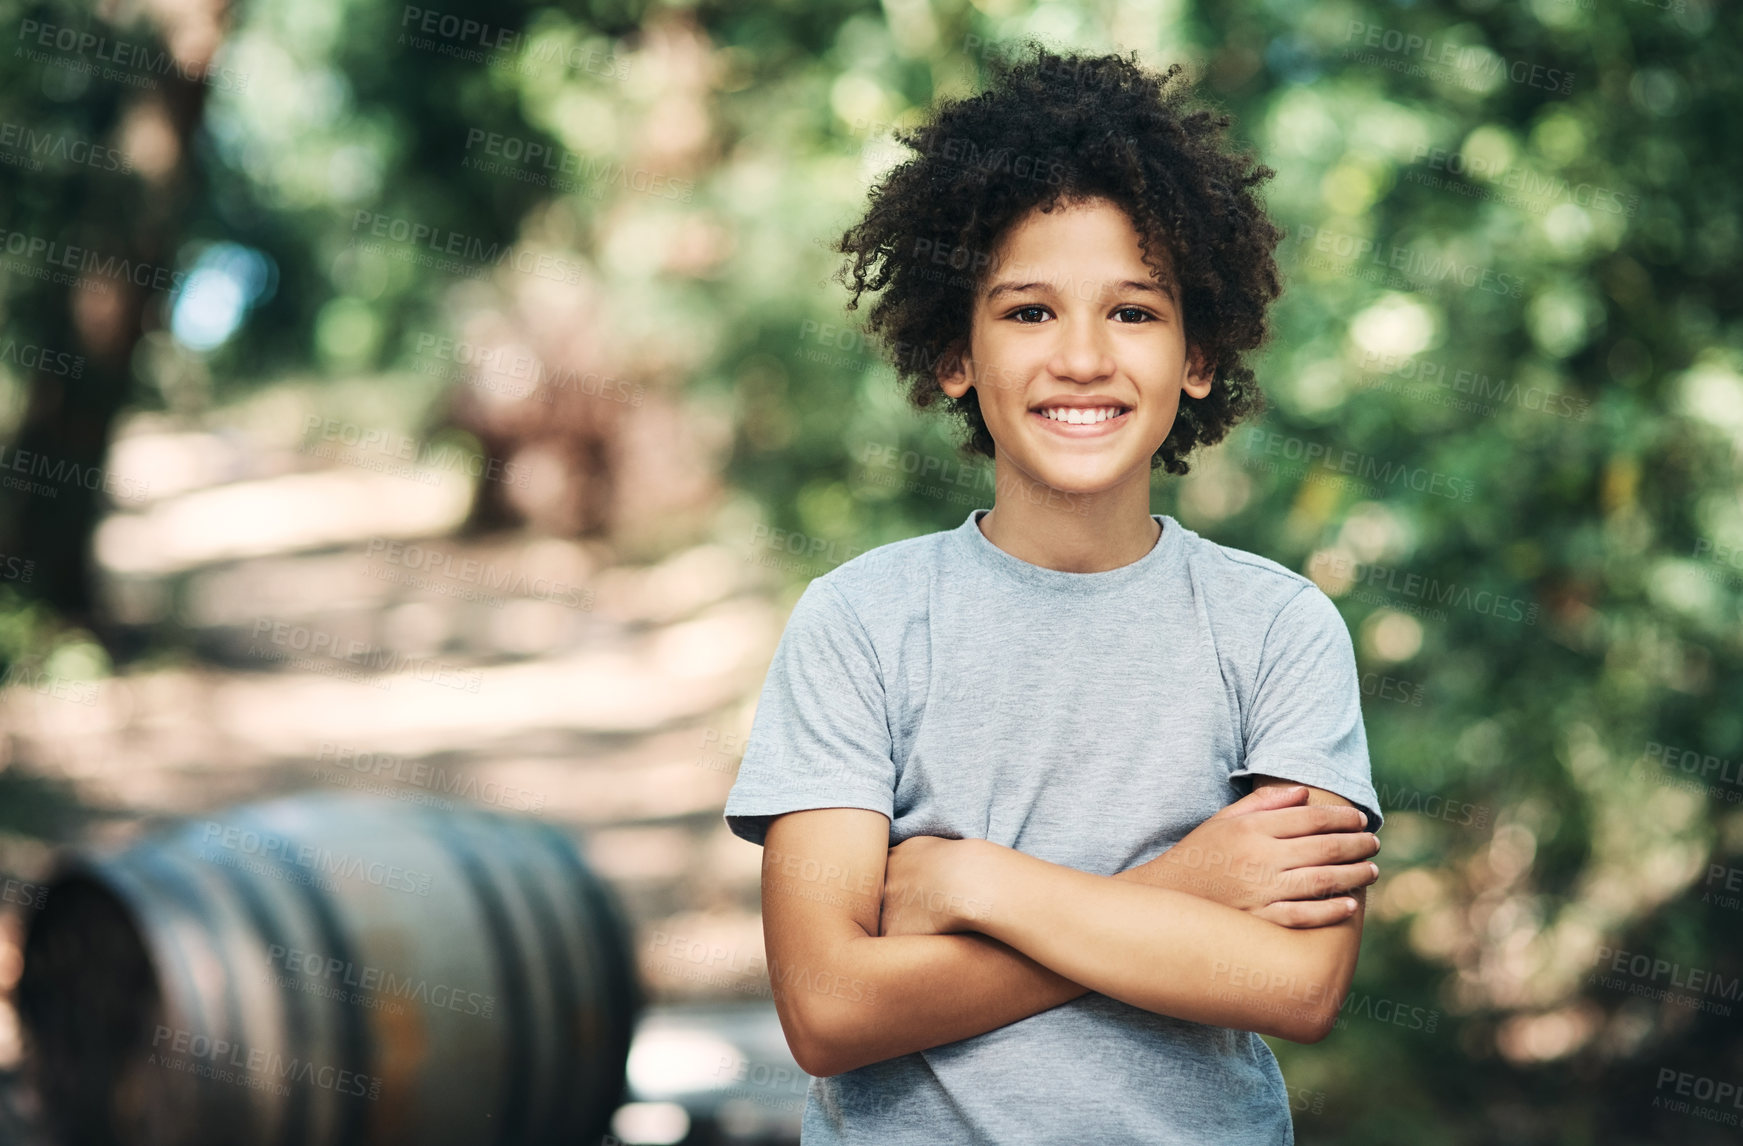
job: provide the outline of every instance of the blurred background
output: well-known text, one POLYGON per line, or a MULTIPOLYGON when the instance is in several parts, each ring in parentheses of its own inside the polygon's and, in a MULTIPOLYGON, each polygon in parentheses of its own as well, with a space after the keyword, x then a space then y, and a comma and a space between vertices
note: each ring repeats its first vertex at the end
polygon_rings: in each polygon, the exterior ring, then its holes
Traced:
POLYGON ((0 76, 0 1083, 0 1140, 42 1143, 12 991, 58 845, 126 839, 242 801, 319 789, 527 815, 573 833, 623 902, 647 1009, 614 1135, 622 1142, 795 1141, 805 1090, 774 1025, 758 918, 758 849, 729 835, 719 816, 786 613, 808 580, 875 546, 953 526, 992 497, 991 467, 960 460, 945 426, 909 411, 844 302, 829 251, 930 101, 976 91, 989 61, 1027 41, 1185 63, 1267 165, 1287 287, 1258 373, 1273 409, 1153 488, 1154 511, 1310 575, 1336 600, 1355 639, 1386 850, 1355 985, 1335 1034, 1314 1047, 1277 1042, 1302 1142, 1735 1142, 1743 1083, 1743 280, 1739 271, 1743 10, 1711 0, 1192 0, 486 4, 469 0, 149 0, 95 4, 0 2, 10 57, 0 76))

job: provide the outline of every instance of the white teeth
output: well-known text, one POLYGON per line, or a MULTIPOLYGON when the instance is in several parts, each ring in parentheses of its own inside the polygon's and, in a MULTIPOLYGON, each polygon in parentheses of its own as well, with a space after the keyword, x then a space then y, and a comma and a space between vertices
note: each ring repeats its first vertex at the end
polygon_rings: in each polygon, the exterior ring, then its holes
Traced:
POLYGON ((1093 424, 1118 416, 1120 409, 1115 407, 1081 408, 1053 407, 1040 410, 1041 414, 1049 419, 1074 424, 1093 424))

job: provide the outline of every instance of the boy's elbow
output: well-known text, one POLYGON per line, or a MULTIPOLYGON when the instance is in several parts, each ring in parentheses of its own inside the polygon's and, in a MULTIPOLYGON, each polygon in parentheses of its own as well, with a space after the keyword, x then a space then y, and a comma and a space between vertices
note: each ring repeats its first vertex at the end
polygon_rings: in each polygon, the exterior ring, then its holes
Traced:
POLYGON ((850 1069, 844 1062, 841 1045, 833 1036, 833 1032, 807 1024, 788 1036, 788 1047, 799 1067, 808 1074, 817 1077, 828 1077, 850 1069))
POLYGON ((797 1000, 777 1005, 790 1053, 801 1069, 811 1076, 827 1077, 845 1072, 861 1064, 850 1060, 851 1046, 840 1021, 841 1015, 828 1005, 829 998, 815 996, 801 1002, 797 1000))
POLYGON ((1262 1035, 1301 1044, 1311 1044, 1321 1042, 1337 1026, 1338 1010, 1312 1006, 1298 1006, 1282 1007, 1261 1004, 1261 1011, 1237 1026, 1262 1035))
POLYGON ((853 1069, 853 1065, 845 1060, 839 1053, 824 1047, 797 1046, 790 1044, 795 1061, 806 1074, 821 1078, 831 1077, 853 1069))
POLYGON ((827 1077, 833 1072, 827 1068, 831 1065, 825 1051, 809 1042, 788 1038, 788 1048, 798 1066, 807 1074, 817 1077, 827 1077))
POLYGON ((831 1065, 829 1042, 816 1027, 814 1016, 800 1013, 800 1007, 783 1004, 776 1004, 788 1048, 798 1066, 808 1074, 821 1077, 832 1073, 825 1068, 831 1065))
MULTIPOLYGON (((852 972, 859 964, 848 949, 821 946, 769 960, 770 989, 790 1053, 801 1069, 814 1077, 828 1077, 877 1061, 866 1056, 868 1010, 858 992, 840 992, 826 987, 859 982, 852 972)), ((864 931, 856 929, 857 938, 864 939, 864 931)))
POLYGON ((1278 1037, 1301 1044, 1314 1044, 1322 1041, 1336 1028, 1339 1012, 1336 1008, 1310 1008, 1288 1025, 1290 1029, 1276 1032, 1278 1037))
POLYGON ((797 1065, 809 1075, 817 1077, 832 1077, 868 1064, 856 1055, 852 1046, 838 1042, 805 1042, 795 1043, 789 1039, 789 1048, 797 1065))
POLYGON ((1274 1018, 1275 1029, 1266 1032, 1295 1043, 1310 1044, 1321 1042, 1337 1027, 1342 1008, 1351 986, 1355 967, 1355 953, 1346 940, 1326 950, 1316 950, 1306 961, 1296 982, 1313 985, 1304 992, 1309 998, 1301 1005, 1288 1008, 1274 1018))
POLYGON ((1351 988, 1354 966, 1352 962, 1339 964, 1321 982, 1328 982, 1329 988, 1322 1002, 1304 1009, 1298 1020, 1296 1034, 1284 1036, 1296 1042, 1310 1044, 1321 1042, 1339 1026, 1344 1002, 1351 988))

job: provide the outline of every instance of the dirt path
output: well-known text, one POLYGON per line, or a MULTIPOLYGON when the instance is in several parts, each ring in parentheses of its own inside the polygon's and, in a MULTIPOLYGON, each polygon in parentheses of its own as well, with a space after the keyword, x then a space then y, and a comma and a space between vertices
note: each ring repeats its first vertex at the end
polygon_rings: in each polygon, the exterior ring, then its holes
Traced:
MULTIPOLYGON (((50 665, 0 691, 0 763, 113 815, 92 830, 116 843, 175 816, 196 816, 236 803, 323 787, 371 791, 409 802, 479 806, 532 814, 585 835, 587 856, 618 891, 635 926, 635 951, 653 1001, 663 1003, 767 999, 757 902, 759 850, 729 835, 719 817, 786 612, 774 577, 747 557, 750 539, 695 538, 656 561, 629 562, 606 545, 519 536, 461 540, 451 532, 464 505, 452 486, 342 465, 310 470, 257 464, 229 480, 188 481, 110 518, 96 540, 112 614, 142 646, 172 648, 112 678, 87 683, 50 665)), ((48 856, 39 844, 0 832, 0 873, 36 878, 48 856)), ((185 435, 145 445, 158 474, 176 454, 209 455, 212 444, 185 435)), ((16 981, 19 914, 0 927, 0 990, 16 981)), ((17 1037, 11 1009, 0 995, 0 1072, 17 1065, 17 1037)), ((0 1102, 0 1138, 12 1116, 0 1102)))

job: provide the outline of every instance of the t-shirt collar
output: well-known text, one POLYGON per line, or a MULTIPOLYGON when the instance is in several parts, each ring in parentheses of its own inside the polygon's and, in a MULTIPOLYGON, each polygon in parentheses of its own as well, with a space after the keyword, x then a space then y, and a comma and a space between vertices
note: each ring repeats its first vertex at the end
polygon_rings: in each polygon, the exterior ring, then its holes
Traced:
POLYGON ((998 547, 981 532, 979 521, 990 510, 975 506, 955 532, 959 542, 973 563, 997 576, 1034 589, 1078 595, 1116 590, 1145 579, 1162 575, 1179 561, 1186 529, 1168 514, 1149 515, 1162 525, 1161 536, 1153 547, 1138 560, 1110 570, 1088 573, 1061 571, 1037 565, 1017 557, 998 547))

